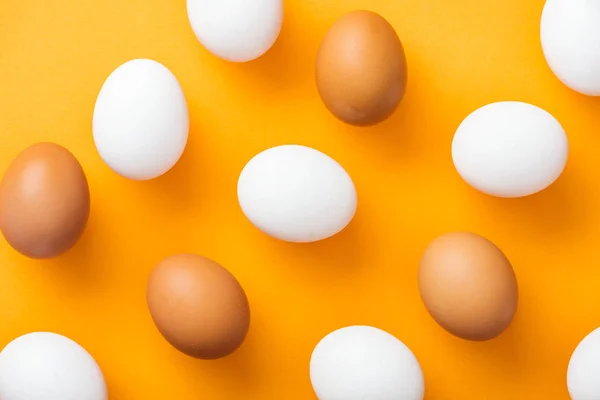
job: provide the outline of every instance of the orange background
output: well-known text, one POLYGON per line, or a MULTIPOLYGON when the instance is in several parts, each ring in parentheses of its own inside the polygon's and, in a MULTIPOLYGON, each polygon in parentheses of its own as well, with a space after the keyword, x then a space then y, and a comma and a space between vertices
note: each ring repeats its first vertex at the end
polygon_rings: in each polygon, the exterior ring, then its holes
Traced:
POLYGON ((539 40, 539 20, 544 0, 331 0, 287 0, 283 32, 273 49, 263 58, 247 64, 230 64, 208 54, 195 38, 188 23, 184 0, 53 0, 3 0, 0 9, 0 172, 25 147, 37 141, 56 141, 72 150, 86 170, 93 196, 89 225, 80 243, 63 257, 49 261, 29 261, 0 241, 0 346, 27 332, 41 330, 63 333, 82 344, 97 360, 106 376, 111 400, 148 399, 287 400, 314 399, 307 371, 312 348, 326 333, 348 324, 369 324, 385 329, 406 343, 416 354, 424 370, 427 400, 523 399, 568 400, 564 377, 571 352, 585 335, 600 324, 600 206, 600 100, 581 96, 567 89, 552 75, 543 58, 539 40), (244 217, 237 204, 236 185, 239 172, 252 156, 267 147, 296 142, 322 150, 340 162, 353 177, 360 197, 356 218, 342 234, 318 244, 298 245, 276 242, 257 231, 244 217), (174 71, 186 93, 191 117, 190 140, 181 162, 165 176, 149 182, 128 181, 109 170, 94 148, 90 124, 97 94, 108 75, 127 59, 152 57, 174 71), (558 118, 570 137, 570 158, 564 174, 553 187, 537 195, 520 200, 492 199, 465 185, 453 168, 450 149, 454 131, 465 116, 480 105, 499 100, 522 100, 541 106, 558 118), (453 338, 435 324, 420 302, 416 281, 417 264, 425 245, 437 235, 454 230, 468 230, 484 235, 501 247, 514 265, 520 284, 520 307, 513 325, 497 340, 474 344, 453 338), (252 305, 252 327, 244 346, 230 358, 209 362, 191 359, 170 348, 154 327, 145 304, 145 282, 153 266, 164 257, 184 250, 213 258, 231 270, 245 287, 252 305), (383 15, 394 25, 406 48, 409 68, 408 89, 402 105, 390 121, 364 130, 343 125, 329 114, 319 99, 313 80, 316 50, 329 25, 345 12, 366 7, 383 15))

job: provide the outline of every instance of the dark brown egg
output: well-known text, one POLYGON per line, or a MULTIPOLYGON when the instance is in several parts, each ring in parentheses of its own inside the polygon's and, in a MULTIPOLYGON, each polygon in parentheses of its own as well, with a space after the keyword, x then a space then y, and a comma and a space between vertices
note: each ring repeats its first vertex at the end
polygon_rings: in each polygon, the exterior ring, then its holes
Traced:
POLYGON ((165 339, 178 350, 192 357, 203 359, 217 359, 228 355, 236 350, 243 342, 249 329, 250 313, 248 301, 244 291, 234 276, 216 262, 198 255, 188 254, 177 254, 169 257, 160 262, 151 273, 147 287, 147 302, 152 319, 165 339))
POLYGON ((407 65, 403 46, 394 29, 387 20, 375 13, 368 11, 354 11, 343 16, 335 22, 323 39, 318 52, 316 64, 316 82, 318 91, 326 107, 338 118, 346 123, 358 126, 374 125, 386 119, 394 112, 404 95, 407 77, 407 65))
POLYGON ((49 143, 38 143, 22 151, 9 166, 0 185, 0 230, 9 244, 17 251, 28 257, 42 259, 55 257, 71 248, 78 241, 84 230, 90 213, 90 196, 88 184, 82 167, 72 153, 60 145, 49 143))
POLYGON ((464 339, 478 341, 489 340, 501 334, 510 324, 517 310, 518 302, 518 285, 512 266, 501 250, 488 240, 478 235, 464 232, 456 232, 443 235, 430 242, 421 259, 418 278, 418 283, 422 299, 427 309, 436 322, 451 333, 464 339))

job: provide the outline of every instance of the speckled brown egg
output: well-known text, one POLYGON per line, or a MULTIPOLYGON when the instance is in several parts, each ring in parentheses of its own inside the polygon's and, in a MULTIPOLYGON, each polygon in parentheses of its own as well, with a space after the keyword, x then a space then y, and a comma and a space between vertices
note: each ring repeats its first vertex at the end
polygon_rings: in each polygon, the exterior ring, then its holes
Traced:
POLYGON ((318 51, 316 66, 316 85, 322 100, 331 113, 341 120, 351 125, 362 126, 374 125, 388 118, 395 110, 404 96, 407 78, 407 65, 403 46, 393 27, 386 19, 375 13, 361 10, 348 13, 337 20, 325 35, 318 51))
POLYGON ((421 297, 427 309, 436 322, 449 332, 463 339, 482 341, 497 337, 509 326, 516 312, 518 303, 518 288, 515 274, 509 261, 500 249, 487 239, 471 233, 458 232, 445 234, 437 238, 429 244, 420 261, 418 280, 421 297))
POLYGON ((90 213, 90 196, 88 184, 82 167, 72 153, 60 145, 51 143, 38 143, 22 151, 10 164, 0 184, 0 229, 7 242, 16 250, 26 256, 38 259, 52 258, 70 249, 78 241, 84 230, 90 213))
POLYGON ((249 329, 250 313, 248 300, 243 289, 234 276, 219 264, 202 256, 191 254, 178 254, 169 257, 160 262, 151 273, 147 286, 147 302, 152 319, 160 332, 168 342, 180 351, 190 356, 201 359, 217 359, 228 355, 236 350, 243 342, 249 329))

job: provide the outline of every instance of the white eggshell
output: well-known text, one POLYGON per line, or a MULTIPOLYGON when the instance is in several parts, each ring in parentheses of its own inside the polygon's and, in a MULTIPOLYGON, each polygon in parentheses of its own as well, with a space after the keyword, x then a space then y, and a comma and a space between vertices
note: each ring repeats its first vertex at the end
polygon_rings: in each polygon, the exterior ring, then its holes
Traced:
POLYGON ((591 400, 600 399, 600 381, 599 377, 600 365, 600 327, 586 336, 577 346, 572 355, 568 366, 567 375, 567 386, 572 400, 591 400))
POLYGON ((357 194, 352 180, 345 170, 333 159, 320 151, 300 145, 282 145, 265 150, 251 159, 241 172, 238 182, 238 200, 244 214, 260 230, 276 238, 291 242, 312 242, 327 238, 339 232, 349 224, 355 213, 357 205, 357 194))
POLYGON ((155 178, 170 170, 177 162, 181 156, 187 143, 189 128, 189 119, 188 110, 184 94, 175 76, 165 67, 156 61, 145 59, 136 59, 119 66, 108 78, 103 85, 96 101, 93 118, 93 135, 96 147, 101 157, 112 170, 125 177, 136 180, 145 180, 155 178))
POLYGON ((193 31, 198 39, 208 51, 220 58, 234 62, 246 62, 256 59, 268 51, 278 38, 283 23, 283 0, 187 0, 188 17, 193 31))
POLYGON ((313 388, 319 400, 422 400, 424 396, 424 379, 420 365, 412 351, 399 340, 385 331, 370 326, 350 326, 332 332, 322 339, 313 351, 310 363, 310 377, 313 388))
POLYGON ((473 187, 492 196, 503 197, 523 197, 540 191, 552 184, 561 174, 565 167, 568 155, 568 143, 566 134, 559 122, 550 114, 538 107, 523 102, 498 102, 481 107, 469 115, 460 125, 455 134, 452 145, 452 156, 455 167, 464 180, 473 187))
POLYGON ((107 400, 107 390, 103 375, 95 361, 85 349, 70 339, 57 334, 44 332, 37 332, 24 335, 10 342, 0 353, 0 399, 5 400, 107 400))
POLYGON ((547 62, 554 74, 568 87, 583 94, 595 96, 600 96, 600 2, 593 0, 547 0, 542 13, 540 28, 540 33, 542 48, 547 62))

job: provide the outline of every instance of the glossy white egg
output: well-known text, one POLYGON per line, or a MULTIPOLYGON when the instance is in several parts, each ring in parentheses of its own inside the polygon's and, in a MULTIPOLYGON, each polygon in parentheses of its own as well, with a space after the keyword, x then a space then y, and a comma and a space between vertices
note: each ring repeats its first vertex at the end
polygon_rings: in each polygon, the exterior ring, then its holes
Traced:
POLYGON ((561 125, 551 114, 540 108, 527 103, 507 101, 489 104, 478 109, 465 118, 456 131, 452 144, 452 158, 457 171, 468 184, 482 192, 496 197, 522 197, 541 191, 553 183, 563 173, 568 157, 568 142, 566 134, 561 125))
POLYGON ((189 118, 187 104, 181 86, 170 70, 156 61, 145 59, 136 59, 122 65, 112 72, 100 90, 95 106, 93 118, 93 136, 96 147, 101 157, 110 168, 124 177, 136 180, 145 180, 158 177, 172 168, 180 158, 187 143, 189 128, 189 118))
POLYGON ((86 350, 71 339, 57 334, 45 332, 36 332, 21 336, 8 344, 0 354, 0 399, 5 400, 107 400, 107 390, 103 375, 96 362, 86 350))
POLYGON ((319 151, 305 146, 295 145, 282 145, 265 150, 251 159, 241 172, 238 182, 238 200, 244 214, 260 230, 276 238, 291 242, 311 242, 321 240, 334 235, 346 227, 353 218, 357 205, 357 194, 352 180, 343 167, 330 157, 319 151))
POLYGON ((187 0, 188 17, 193 31, 198 39, 208 51, 220 58, 234 62, 245 62, 253 60, 264 54, 272 47, 279 35, 283 20, 283 0, 223 0, 219 1, 211 0, 187 0))
POLYGON ((600 328, 597 328, 585 337, 577 346, 572 355, 568 366, 567 375, 567 386, 572 400, 585 400, 600 399, 600 381, 597 376, 600 370, 600 328))
POLYGON ((319 400, 422 400, 424 396, 424 378, 420 365, 412 351, 398 339, 385 331, 370 326, 349 326, 330 333, 321 340, 313 351, 310 362, 310 377, 313 388, 319 400))
POLYGON ((542 48, 547 62, 554 74, 568 87, 583 94, 595 96, 600 96, 600 2, 593 0, 547 0, 543 9, 540 26, 540 33, 542 48))

